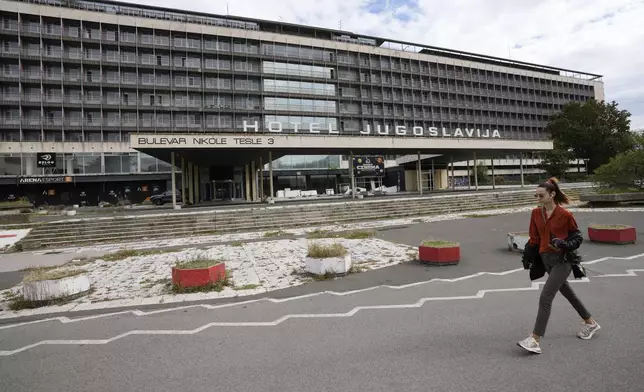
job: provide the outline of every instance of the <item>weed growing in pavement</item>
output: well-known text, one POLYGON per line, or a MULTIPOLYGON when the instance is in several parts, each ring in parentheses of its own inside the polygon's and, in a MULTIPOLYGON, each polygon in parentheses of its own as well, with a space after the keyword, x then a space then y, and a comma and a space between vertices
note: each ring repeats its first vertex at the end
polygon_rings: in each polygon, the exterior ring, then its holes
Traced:
POLYGON ((364 239, 372 237, 375 235, 375 231, 353 231, 340 233, 336 233, 326 230, 319 230, 319 229, 308 233, 307 236, 308 239, 333 238, 358 239, 364 239))
POLYGON ((244 290, 251 290, 256 288, 261 287, 261 285, 255 284, 246 284, 248 285, 240 286, 234 286, 233 289, 237 291, 244 290))
POLYGON ((139 250, 127 249, 123 249, 116 252, 105 255, 102 259, 106 261, 118 261, 126 259, 131 257, 142 256, 157 254, 166 253, 162 250, 139 250))
POLYGON ((264 237, 268 238, 275 237, 280 237, 288 235, 288 233, 281 230, 277 231, 266 232, 264 233, 264 237))

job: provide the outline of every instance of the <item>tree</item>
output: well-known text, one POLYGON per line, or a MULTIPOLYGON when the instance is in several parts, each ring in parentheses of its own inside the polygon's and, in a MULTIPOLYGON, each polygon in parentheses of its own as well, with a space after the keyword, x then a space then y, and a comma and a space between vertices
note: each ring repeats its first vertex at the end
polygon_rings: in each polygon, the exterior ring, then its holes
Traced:
POLYGON ((632 137, 633 145, 633 149, 619 154, 615 157, 611 158, 609 162, 603 165, 596 170, 593 179, 600 187, 623 188, 637 188, 644 191, 644 133, 633 132, 632 137))
MULTIPOLYGON (((491 183, 491 177, 488 176, 488 167, 484 165, 482 161, 477 161, 476 170, 476 178, 479 185, 485 185, 491 183)), ((474 165, 470 169, 470 183, 474 185, 474 165)))
POLYGON ((566 104, 562 111, 553 115, 546 129, 563 150, 572 150, 573 154, 571 158, 588 159, 587 165, 589 173, 594 172, 596 168, 608 162, 613 157, 620 153, 627 151, 633 147, 633 138, 630 128, 630 113, 625 110, 619 110, 615 102, 608 104, 602 101, 590 100, 584 103, 574 102, 566 104))
POLYGON ((570 162, 573 158, 573 153, 559 147, 544 153, 542 161, 539 165, 540 168, 546 172, 549 177, 563 178, 565 174, 570 166, 570 162))

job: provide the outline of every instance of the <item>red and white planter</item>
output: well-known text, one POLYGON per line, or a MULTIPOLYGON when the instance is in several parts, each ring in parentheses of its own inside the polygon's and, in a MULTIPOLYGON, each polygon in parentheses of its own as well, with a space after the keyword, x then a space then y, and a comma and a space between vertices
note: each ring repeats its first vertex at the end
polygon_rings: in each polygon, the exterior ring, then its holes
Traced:
POLYGON ((225 279, 226 275, 225 263, 220 263, 206 268, 186 269, 179 269, 175 267, 172 267, 172 284, 185 288, 207 286, 209 285, 225 279))
POLYGON ((460 263, 460 243, 456 242, 442 241, 425 241, 419 245, 419 261, 433 265, 454 265, 460 263))
POLYGON ((593 242, 611 244, 633 244, 636 240, 636 231, 634 227, 626 225, 616 224, 612 225, 590 225, 588 228, 588 233, 589 239, 593 242))

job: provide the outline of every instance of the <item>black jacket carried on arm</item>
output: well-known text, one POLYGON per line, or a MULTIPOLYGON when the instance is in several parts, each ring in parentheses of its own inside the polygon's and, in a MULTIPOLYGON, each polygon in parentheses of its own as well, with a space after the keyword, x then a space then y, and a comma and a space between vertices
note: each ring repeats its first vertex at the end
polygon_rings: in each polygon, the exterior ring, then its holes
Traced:
MULTIPOLYGON (((572 263, 574 278, 579 279, 586 276, 583 266, 581 265, 582 259, 577 250, 583 242, 583 237, 579 229, 569 233, 568 237, 560 248, 564 251, 564 262, 568 262, 572 263)), ((539 279, 545 275, 546 271, 539 252, 539 244, 532 245, 528 241, 524 248, 522 259, 523 267, 530 270, 530 279, 533 281, 539 279)))

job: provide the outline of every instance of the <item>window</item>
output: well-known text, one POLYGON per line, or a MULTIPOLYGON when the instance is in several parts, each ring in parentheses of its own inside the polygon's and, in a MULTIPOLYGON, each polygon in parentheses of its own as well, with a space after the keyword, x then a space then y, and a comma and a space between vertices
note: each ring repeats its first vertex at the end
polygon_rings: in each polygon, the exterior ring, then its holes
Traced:
POLYGON ((297 64, 292 64, 276 62, 271 62, 265 61, 263 64, 263 72, 269 74, 291 75, 298 76, 316 77, 325 78, 333 78, 333 69, 327 67, 313 66, 297 64))
POLYGON ((266 110, 293 111, 315 112, 326 113, 336 113, 336 101, 330 101, 314 100, 291 98, 282 98, 264 97, 264 105, 266 110))

